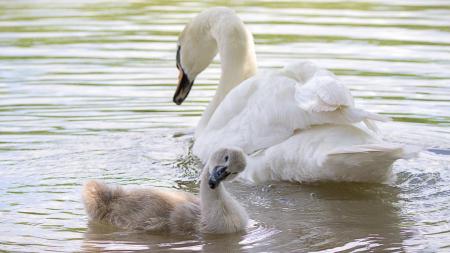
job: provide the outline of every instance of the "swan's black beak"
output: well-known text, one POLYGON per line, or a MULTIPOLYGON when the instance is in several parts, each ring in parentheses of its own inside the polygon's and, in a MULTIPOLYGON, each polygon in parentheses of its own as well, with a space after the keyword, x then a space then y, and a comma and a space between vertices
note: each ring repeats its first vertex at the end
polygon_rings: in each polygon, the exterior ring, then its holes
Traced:
POLYGON ((174 95, 173 100, 173 102, 177 104, 177 105, 181 105, 188 95, 192 87, 194 80, 189 80, 188 76, 185 72, 181 65, 180 56, 181 58, 180 54, 181 46, 178 46, 177 50, 176 59, 176 65, 179 71, 178 82, 177 88, 174 95))
POLYGON ((209 178, 209 182, 208 182, 211 189, 215 189, 220 183, 222 181, 229 175, 230 175, 230 172, 227 171, 228 166, 216 166, 211 173, 209 178))
POLYGON ((180 74, 179 75, 179 81, 172 101, 178 105, 181 105, 188 95, 191 89, 193 84, 193 80, 189 80, 188 76, 186 75, 181 67, 179 67, 180 74))

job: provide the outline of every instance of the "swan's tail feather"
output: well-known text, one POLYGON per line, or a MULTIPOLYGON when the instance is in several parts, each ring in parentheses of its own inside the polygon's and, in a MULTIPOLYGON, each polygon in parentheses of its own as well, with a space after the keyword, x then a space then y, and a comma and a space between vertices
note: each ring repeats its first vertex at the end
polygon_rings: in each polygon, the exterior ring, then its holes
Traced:
POLYGON ((346 118, 351 122, 359 122, 365 120, 369 120, 385 122, 390 121, 389 117, 370 112, 360 109, 351 107, 347 107, 343 109, 343 113, 344 113, 346 118))
POLYGON ((346 119, 346 121, 350 122, 355 123, 363 121, 366 126, 373 131, 377 133, 378 129, 375 122, 373 121, 377 121, 386 122, 391 120, 390 118, 385 116, 374 113, 369 112, 361 109, 355 108, 351 108, 347 107, 342 110, 343 114, 346 119))
POLYGON ((406 151, 402 146, 388 143, 381 143, 379 144, 373 144, 357 145, 343 148, 339 148, 327 154, 323 162, 322 166, 330 171, 337 180, 365 182, 380 182, 387 181, 391 175, 391 167, 394 161, 401 158, 407 158, 411 157, 412 153, 406 151))
POLYGON ((392 119, 386 116, 375 113, 370 113, 372 112, 365 111, 366 119, 371 120, 385 122, 387 122, 391 120, 392 119))
POLYGON ((111 205, 113 201, 123 194, 123 190, 118 187, 110 187, 103 183, 95 180, 91 180, 86 183, 84 187, 83 194, 83 200, 86 211, 90 219, 100 221, 106 218, 111 211, 111 205))
POLYGON ((376 132, 376 134, 379 130, 376 124, 373 120, 372 120, 367 119, 363 121, 364 123, 367 127, 368 128, 374 132, 376 132))

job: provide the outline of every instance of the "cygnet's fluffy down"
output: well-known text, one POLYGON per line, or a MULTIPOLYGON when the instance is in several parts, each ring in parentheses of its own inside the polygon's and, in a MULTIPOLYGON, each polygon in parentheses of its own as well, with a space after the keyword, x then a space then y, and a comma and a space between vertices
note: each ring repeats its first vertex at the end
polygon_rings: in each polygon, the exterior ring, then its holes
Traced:
POLYGON ((120 228, 153 232, 162 232, 185 233, 195 232, 208 233, 233 233, 245 229, 248 219, 246 211, 226 190, 221 182, 225 180, 231 180, 244 170, 246 163, 245 154, 239 149, 228 148, 217 150, 202 171, 200 187, 200 198, 190 193, 152 188, 140 189, 124 189, 118 186, 109 186, 101 182, 93 180, 86 183, 83 192, 84 205, 90 220, 114 225, 120 228))

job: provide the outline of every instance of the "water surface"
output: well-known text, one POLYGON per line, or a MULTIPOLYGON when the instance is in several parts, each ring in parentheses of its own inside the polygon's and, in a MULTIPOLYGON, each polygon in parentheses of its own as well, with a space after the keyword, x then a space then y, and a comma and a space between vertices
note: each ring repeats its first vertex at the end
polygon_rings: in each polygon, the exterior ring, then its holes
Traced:
POLYGON ((91 251, 95 250, 126 251, 178 251, 309 252, 450 252, 450 2, 443 0, 388 1, 383 0, 321 1, 205 2, 171 1, 42 1, 0 1, 0 251, 91 251), (236 10, 255 35, 256 49, 260 69, 278 68, 297 59, 309 59, 335 72, 347 83, 360 107, 392 117, 393 121, 380 126, 387 141, 418 145, 424 149, 416 159, 395 162, 394 170, 396 177, 391 184, 279 184, 252 186, 233 183, 228 187, 247 209, 252 221, 246 232, 234 235, 208 236, 162 236, 124 231, 88 223, 80 199, 80 188, 86 179, 97 178, 116 184, 167 187, 197 192, 197 174, 200 166, 189 152, 192 135, 179 136, 175 133, 193 128, 214 92, 220 73, 218 60, 197 78, 195 87, 182 107, 171 103, 176 81, 175 54, 177 37, 186 22, 206 7, 228 4, 236 10))

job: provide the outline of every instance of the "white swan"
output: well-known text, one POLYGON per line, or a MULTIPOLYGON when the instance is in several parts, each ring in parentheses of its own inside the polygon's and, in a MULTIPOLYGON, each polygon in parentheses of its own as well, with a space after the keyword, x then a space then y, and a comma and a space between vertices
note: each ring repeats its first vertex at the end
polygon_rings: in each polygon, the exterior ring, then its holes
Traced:
POLYGON ((221 149, 214 153, 202 172, 200 187, 200 200, 195 196, 189 193, 156 189, 138 189, 126 191, 120 187, 110 187, 98 181, 89 181, 85 186, 83 193, 84 205, 90 219, 114 225, 121 228, 151 232, 161 232, 184 233, 195 232, 220 234, 237 232, 245 229, 248 219, 246 211, 226 190, 221 181, 226 180, 231 180, 244 170, 246 165, 245 154, 239 149, 228 148, 221 149))
POLYGON ((249 181, 260 182, 272 180, 311 181, 324 180, 378 182, 386 180, 389 176, 392 163, 406 154, 400 146, 383 142, 372 133, 355 125, 363 121, 368 127, 374 129, 375 125, 371 120, 386 121, 385 117, 356 108, 349 90, 330 72, 306 61, 292 63, 278 71, 269 71, 255 75, 256 65, 253 37, 236 14, 230 9, 220 7, 209 9, 201 13, 187 25, 179 37, 177 57, 177 66, 180 71, 179 82, 173 99, 175 103, 181 104, 187 96, 197 75, 208 66, 218 51, 221 59, 221 78, 215 95, 202 116, 196 130, 193 151, 204 163, 215 149, 225 146, 237 146, 242 148, 246 154, 253 154, 248 160, 248 168, 241 176, 249 181))

